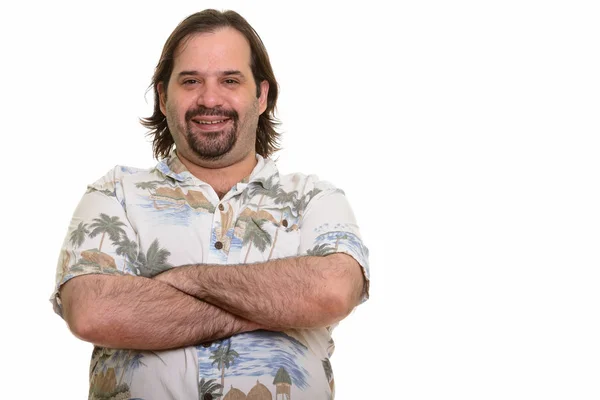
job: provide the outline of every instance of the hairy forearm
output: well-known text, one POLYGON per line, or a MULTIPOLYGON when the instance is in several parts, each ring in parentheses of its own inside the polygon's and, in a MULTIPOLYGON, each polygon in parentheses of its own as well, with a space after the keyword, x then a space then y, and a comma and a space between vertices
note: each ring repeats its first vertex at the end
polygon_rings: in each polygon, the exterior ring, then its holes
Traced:
POLYGON ((273 329, 304 328, 323 327, 337 322, 346 316, 358 302, 362 291, 363 280, 359 265, 347 255, 339 254, 325 257, 298 257, 274 260, 264 263, 226 266, 220 265, 195 265, 176 268, 156 277, 182 291, 219 307, 243 318, 251 320, 273 329))
POLYGON ((231 336, 237 333, 258 329, 258 325, 179 291, 169 285, 147 278, 127 276, 86 275, 71 279, 61 288, 61 297, 63 304, 63 315, 73 333, 83 340, 105 347, 144 350, 158 350, 181 347, 231 336))

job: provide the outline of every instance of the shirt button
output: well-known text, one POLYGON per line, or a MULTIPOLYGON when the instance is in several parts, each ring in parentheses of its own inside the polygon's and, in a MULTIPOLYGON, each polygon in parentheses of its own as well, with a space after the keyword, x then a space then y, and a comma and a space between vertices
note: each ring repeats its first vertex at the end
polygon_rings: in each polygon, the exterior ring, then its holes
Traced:
POLYGON ((220 211, 224 211, 224 207, 223 204, 219 204, 219 206, 218 207, 220 211))
POLYGON ((282 222, 282 224, 285 228, 286 227, 288 226, 288 222, 285 218, 282 222))
POLYGON ((217 243, 216 241, 214 245, 215 247, 215 248, 219 250, 223 248, 223 243, 219 241, 217 241, 217 243))

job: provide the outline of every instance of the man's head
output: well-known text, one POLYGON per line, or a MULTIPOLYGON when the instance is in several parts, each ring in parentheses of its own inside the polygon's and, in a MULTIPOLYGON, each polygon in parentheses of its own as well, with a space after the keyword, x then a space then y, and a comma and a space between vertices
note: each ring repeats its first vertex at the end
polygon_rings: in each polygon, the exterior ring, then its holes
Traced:
POLYGON ((275 131, 276 121, 274 114, 278 92, 278 88, 265 47, 255 30, 238 14, 232 11, 221 12, 213 10, 206 10, 190 16, 180 23, 166 42, 152 81, 155 97, 154 112, 151 117, 142 120, 142 124, 151 129, 148 135, 153 136, 154 155, 158 158, 166 157, 175 143, 179 154, 184 153, 190 161, 205 162, 215 162, 239 159, 249 152, 256 152, 265 157, 278 150, 279 133, 275 131))

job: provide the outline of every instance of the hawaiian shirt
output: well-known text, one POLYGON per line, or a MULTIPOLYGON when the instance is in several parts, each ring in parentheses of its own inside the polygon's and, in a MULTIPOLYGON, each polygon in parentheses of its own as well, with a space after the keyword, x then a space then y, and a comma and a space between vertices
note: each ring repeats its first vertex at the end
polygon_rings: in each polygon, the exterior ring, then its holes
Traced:
MULTIPOLYGON (((274 161, 257 156, 257 164, 250 176, 237 184, 220 199, 211 186, 192 175, 173 152, 153 169, 141 169, 119 166, 88 187, 73 216, 59 257, 55 290, 51 298, 55 311, 62 316, 59 288, 70 279, 85 274, 131 275, 151 277, 173 267, 192 264, 246 264, 293 256, 309 255, 318 256, 339 252, 351 255, 362 267, 366 282, 363 302, 368 296, 368 251, 361 240, 354 216, 343 192, 313 175, 293 174, 280 176, 274 161)), ((257 331, 243 333, 207 344, 165 351, 115 350, 96 346, 92 352, 89 399, 270 399, 332 399, 334 395, 334 379, 329 359, 333 351, 332 327, 316 329, 295 329, 283 332, 257 331)))

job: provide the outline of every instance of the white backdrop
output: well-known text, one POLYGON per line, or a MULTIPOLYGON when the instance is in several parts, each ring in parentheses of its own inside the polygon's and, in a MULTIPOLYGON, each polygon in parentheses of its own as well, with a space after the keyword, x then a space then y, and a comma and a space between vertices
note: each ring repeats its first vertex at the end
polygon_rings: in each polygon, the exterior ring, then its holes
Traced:
POLYGON ((599 254, 600 225, 599 192, 600 15, 594 1, 423 1, 413 2, 370 1, 336 6, 331 2, 186 1, 172 2, 28 2, 0 6, 2 147, 4 156, 3 217, 3 361, 0 367, 5 393, 14 387, 22 398, 84 399, 87 395, 87 374, 91 346, 74 338, 47 302, 52 291, 58 251, 72 213, 86 186, 117 164, 145 167, 153 165, 150 145, 137 119, 151 113, 152 95, 144 96, 165 39, 180 20, 202 8, 235 9, 257 29, 266 45, 281 88, 279 114, 285 134, 278 164, 282 172, 314 173, 346 190, 371 253, 372 276, 371 299, 340 324, 334 336, 338 347, 332 359, 338 399, 598 399, 600 395, 599 254))

